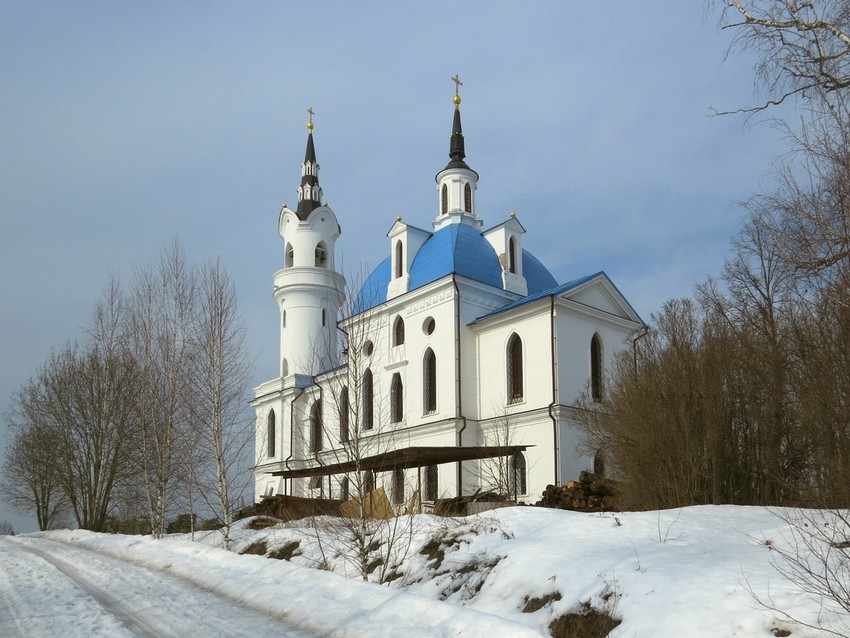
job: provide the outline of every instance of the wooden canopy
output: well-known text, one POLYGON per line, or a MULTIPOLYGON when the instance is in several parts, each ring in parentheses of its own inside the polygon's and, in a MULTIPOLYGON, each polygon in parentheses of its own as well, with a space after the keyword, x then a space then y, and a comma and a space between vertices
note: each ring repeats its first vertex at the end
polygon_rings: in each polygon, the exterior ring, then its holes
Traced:
POLYGON ((286 479, 321 476, 349 473, 360 470, 386 471, 399 468, 403 469, 489 458, 512 456, 519 452, 524 452, 529 446, 509 445, 511 446, 486 446, 464 447, 445 446, 439 447, 426 447, 420 446, 403 448, 355 460, 346 460, 328 464, 295 469, 290 469, 272 472, 272 476, 280 476, 286 479))

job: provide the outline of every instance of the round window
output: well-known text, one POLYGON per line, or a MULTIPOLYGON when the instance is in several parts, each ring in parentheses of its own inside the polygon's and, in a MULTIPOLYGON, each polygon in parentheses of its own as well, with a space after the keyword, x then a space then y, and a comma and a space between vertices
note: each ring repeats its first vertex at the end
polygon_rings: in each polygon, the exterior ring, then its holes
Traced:
POLYGON ((435 327, 435 321, 432 317, 428 317, 423 324, 423 330, 425 334, 430 335, 434 333, 435 327))
POLYGON ((373 352, 374 348, 374 346, 371 340, 367 340, 364 344, 363 347, 363 351, 366 356, 371 356, 373 352))

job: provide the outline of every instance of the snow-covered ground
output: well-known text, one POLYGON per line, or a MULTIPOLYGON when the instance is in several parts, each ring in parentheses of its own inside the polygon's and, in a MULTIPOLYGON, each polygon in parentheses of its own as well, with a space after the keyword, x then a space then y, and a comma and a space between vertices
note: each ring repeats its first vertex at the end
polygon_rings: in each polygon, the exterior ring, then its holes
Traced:
POLYGON ((822 625, 847 635, 847 619, 804 593, 777 572, 778 551, 793 538, 785 513, 755 507, 705 506, 660 512, 584 514, 517 506, 459 520, 422 516, 401 520, 409 539, 396 545, 398 563, 370 575, 389 581, 384 585, 359 581, 351 545, 329 519, 310 525, 302 521, 255 531, 243 522, 234 531, 234 552, 221 551, 219 533, 196 534, 194 543, 177 535, 164 540, 63 531, 0 539, 0 635, 184 635, 229 636, 247 630, 253 635, 420 636, 547 636, 553 620, 589 606, 621 620, 610 636, 645 637, 821 636, 826 634, 805 625, 822 625), (290 561, 237 553, 250 547, 267 555, 285 549, 290 561), (199 625, 200 617, 210 616, 208 624, 199 625))

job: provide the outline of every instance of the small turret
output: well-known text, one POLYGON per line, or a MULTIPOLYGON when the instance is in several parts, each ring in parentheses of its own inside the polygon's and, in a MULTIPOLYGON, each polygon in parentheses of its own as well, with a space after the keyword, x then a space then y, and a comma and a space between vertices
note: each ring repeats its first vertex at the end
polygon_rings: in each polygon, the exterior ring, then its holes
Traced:
POLYGON ((479 175, 465 163, 465 150, 460 111, 461 98, 459 94, 459 88, 462 84, 458 76, 453 76, 456 87, 456 92, 453 101, 455 106, 449 153, 450 160, 446 167, 436 175, 439 203, 439 213, 433 224, 436 230, 453 223, 464 223, 475 228, 481 227, 482 223, 476 212, 474 197, 479 175))

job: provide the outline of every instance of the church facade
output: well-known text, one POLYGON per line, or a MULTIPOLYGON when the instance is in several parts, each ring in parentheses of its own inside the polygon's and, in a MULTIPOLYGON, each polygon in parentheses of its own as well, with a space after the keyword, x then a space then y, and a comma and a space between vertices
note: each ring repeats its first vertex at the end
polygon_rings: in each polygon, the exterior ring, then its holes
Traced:
POLYGON ((594 399, 602 396, 604 374, 618 351, 631 346, 630 338, 644 323, 603 271, 560 284, 526 248, 526 229, 515 214, 485 229, 484 215, 476 207, 477 174, 466 162, 459 96, 456 92, 448 165, 436 174, 436 194, 429 228, 414 227, 399 217, 388 233, 387 256, 353 292, 336 268, 335 243, 341 232, 335 213, 323 202, 310 119, 297 208, 282 207, 278 229, 283 242, 283 268, 273 275, 273 296, 280 310, 280 375, 256 388, 252 405, 256 414, 255 499, 276 494, 348 500, 383 486, 394 504, 431 503, 438 499, 487 492, 523 502, 536 502, 547 484, 563 484, 602 461, 580 451, 581 432, 576 420, 576 400, 583 392, 594 399))

